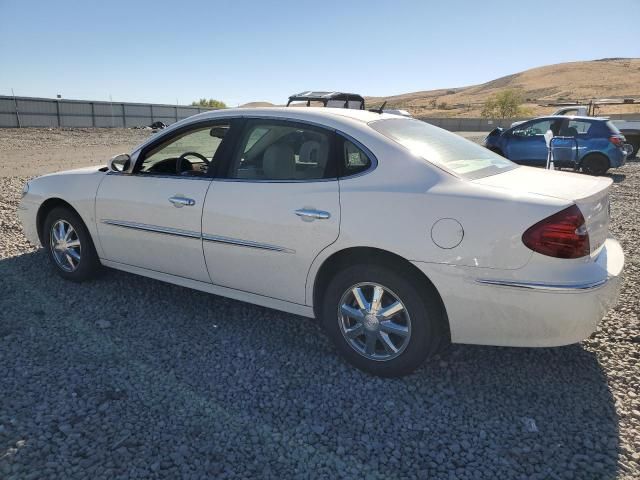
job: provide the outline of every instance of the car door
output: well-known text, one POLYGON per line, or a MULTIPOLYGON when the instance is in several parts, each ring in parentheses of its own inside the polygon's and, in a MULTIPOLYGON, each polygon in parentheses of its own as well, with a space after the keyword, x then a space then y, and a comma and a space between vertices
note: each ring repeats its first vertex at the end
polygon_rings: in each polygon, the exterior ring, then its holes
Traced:
POLYGON ((507 158, 518 163, 533 165, 546 165, 548 151, 545 140, 544 135, 547 131, 553 127, 557 135, 559 128, 555 129, 557 120, 547 118, 523 123, 513 128, 508 134, 508 141, 505 149, 507 158))
POLYGON ((245 125, 223 176, 215 179, 206 199, 202 216, 204 254, 211 279, 214 284, 300 304, 305 304, 305 283, 310 266, 317 254, 338 238, 340 218, 339 193, 334 155, 334 132, 311 125, 271 119, 248 119, 245 125))
POLYGON ((202 251, 201 228, 202 210, 207 192, 211 184, 211 174, 226 133, 230 126, 229 122, 209 122, 193 124, 168 133, 146 147, 138 154, 134 165, 129 173, 110 172, 101 183, 96 196, 96 217, 99 239, 105 260, 210 283, 202 251))

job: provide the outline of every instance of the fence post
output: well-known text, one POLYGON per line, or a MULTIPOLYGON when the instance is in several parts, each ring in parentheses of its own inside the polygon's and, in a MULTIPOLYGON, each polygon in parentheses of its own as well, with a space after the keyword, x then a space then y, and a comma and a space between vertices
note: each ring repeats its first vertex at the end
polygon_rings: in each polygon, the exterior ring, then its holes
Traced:
POLYGON ((151 103, 150 108, 151 124, 153 124, 155 120, 154 121, 154 116, 153 103, 152 105, 151 103))
POLYGON ((123 128, 126 128, 126 116, 125 105, 126 104, 122 103, 122 110, 123 124, 123 128))
POLYGON ((177 106, 173 108, 175 108, 175 121, 178 122, 178 108, 177 106))
POLYGON ((91 109, 92 123, 92 127, 96 128, 95 127, 96 125, 95 112, 95 103, 93 102, 91 102, 91 109))
POLYGON ((60 106, 60 100, 58 99, 56 99, 56 112, 57 118, 58 128, 61 128, 60 106))

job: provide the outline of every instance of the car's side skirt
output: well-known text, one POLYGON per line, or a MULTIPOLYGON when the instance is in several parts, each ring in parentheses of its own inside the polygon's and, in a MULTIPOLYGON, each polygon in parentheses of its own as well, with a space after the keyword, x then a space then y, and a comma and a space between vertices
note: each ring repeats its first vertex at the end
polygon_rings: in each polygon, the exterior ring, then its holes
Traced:
POLYGON ((182 277, 104 259, 101 259, 101 263, 105 266, 174 284, 213 294, 270 308, 286 312, 311 318, 315 317, 311 306, 297 304, 273 298, 242 291, 182 277))

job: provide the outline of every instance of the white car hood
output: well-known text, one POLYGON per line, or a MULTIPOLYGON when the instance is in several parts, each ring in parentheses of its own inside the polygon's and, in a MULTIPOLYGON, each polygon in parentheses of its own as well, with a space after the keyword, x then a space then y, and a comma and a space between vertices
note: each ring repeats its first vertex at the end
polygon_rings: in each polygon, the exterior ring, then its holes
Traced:
POLYGON ((94 174, 98 173, 102 174, 105 172, 98 171, 102 168, 105 168, 105 165, 94 165, 96 166, 84 167, 75 169, 56 172, 47 174, 40 177, 39 178, 55 176, 71 174, 72 175, 77 175, 94 174))

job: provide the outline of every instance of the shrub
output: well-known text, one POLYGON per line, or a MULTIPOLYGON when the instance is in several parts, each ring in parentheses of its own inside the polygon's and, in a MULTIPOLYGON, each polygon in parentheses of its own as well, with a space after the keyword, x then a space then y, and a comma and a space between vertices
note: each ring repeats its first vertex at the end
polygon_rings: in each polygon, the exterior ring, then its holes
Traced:
POLYGON ((198 106, 216 108, 220 109, 227 108, 227 106, 224 102, 214 99, 210 99, 202 98, 197 101, 192 102, 192 106, 198 106))
POLYGON ((507 89, 490 96, 485 102, 481 114, 484 118, 513 118, 518 116, 525 115, 526 110, 521 106, 523 102, 521 94, 515 90, 507 89))

